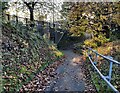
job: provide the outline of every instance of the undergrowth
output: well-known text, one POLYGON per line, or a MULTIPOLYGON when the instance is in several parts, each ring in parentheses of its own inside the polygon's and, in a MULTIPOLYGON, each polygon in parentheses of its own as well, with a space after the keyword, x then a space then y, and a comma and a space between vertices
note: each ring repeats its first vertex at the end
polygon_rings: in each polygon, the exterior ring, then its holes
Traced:
MULTIPOLYGON (((93 66, 91 65, 90 60, 88 60, 86 52, 88 51, 86 50, 83 51, 83 44, 79 43, 81 44, 77 43, 79 44, 76 44, 74 51, 75 52, 80 53, 78 54, 83 54, 83 58, 87 58, 84 61, 86 65, 86 66, 89 70, 91 77, 92 80, 98 92, 99 93, 107 93, 105 92, 109 93, 107 92, 111 93, 115 93, 111 90, 111 87, 110 89, 104 80, 103 80, 95 70, 93 66)), ((120 62, 120 40, 115 40, 117 41, 113 41, 103 44, 103 45, 93 49, 95 50, 99 53, 106 56, 110 56, 115 60, 119 62, 120 62)), ((120 66, 116 64, 113 64, 112 71, 112 75, 111 84, 113 84, 113 85, 116 89, 120 91, 120 66)), ((103 58, 98 56, 96 67, 97 65, 97 67, 104 76, 108 76, 110 63, 108 60, 103 59, 103 58)), ((95 61, 96 55, 92 53, 92 56, 93 62, 96 61, 96 59, 95 61)))
POLYGON ((35 33, 33 29, 30 29, 18 23, 17 25, 15 24, 8 23, 3 22, 2 25, 2 85, 1 92, 14 92, 19 91, 19 90, 22 86, 24 84, 28 83, 37 73, 38 72, 42 70, 51 63, 63 56, 63 53, 60 52, 52 42, 49 42, 49 43, 44 40, 42 36, 41 36, 37 33, 35 33))

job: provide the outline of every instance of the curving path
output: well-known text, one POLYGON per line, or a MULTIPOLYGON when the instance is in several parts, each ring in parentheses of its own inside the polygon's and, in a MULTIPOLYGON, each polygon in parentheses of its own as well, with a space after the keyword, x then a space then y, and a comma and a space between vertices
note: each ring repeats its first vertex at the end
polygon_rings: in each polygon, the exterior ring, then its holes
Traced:
POLYGON ((48 93, 48 92, 53 91, 74 91, 83 92, 85 89, 85 82, 83 80, 83 74, 81 69, 82 65, 81 65, 82 63, 80 61, 80 56, 79 56, 71 51, 72 50, 65 50, 67 51, 63 51, 66 57, 66 58, 65 62, 58 67, 56 71, 57 74, 55 79, 51 83, 45 91, 48 93))

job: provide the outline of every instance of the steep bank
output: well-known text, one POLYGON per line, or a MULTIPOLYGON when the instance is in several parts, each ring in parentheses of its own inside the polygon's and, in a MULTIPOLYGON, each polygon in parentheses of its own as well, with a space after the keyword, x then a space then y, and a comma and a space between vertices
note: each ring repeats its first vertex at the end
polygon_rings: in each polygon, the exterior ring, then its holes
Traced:
POLYGON ((22 85, 26 84, 31 80, 33 79, 36 74, 42 70, 51 63, 54 62, 63 55, 60 51, 58 51, 53 43, 49 42, 44 38, 44 39, 40 36, 37 34, 33 32, 34 31, 29 29, 23 28, 23 30, 21 25, 17 26, 19 29, 15 27, 8 23, 2 23, 2 83, 3 87, 2 88, 2 92, 9 91, 19 91, 19 90, 22 86, 22 85), (20 29, 21 27, 21 31, 20 29))

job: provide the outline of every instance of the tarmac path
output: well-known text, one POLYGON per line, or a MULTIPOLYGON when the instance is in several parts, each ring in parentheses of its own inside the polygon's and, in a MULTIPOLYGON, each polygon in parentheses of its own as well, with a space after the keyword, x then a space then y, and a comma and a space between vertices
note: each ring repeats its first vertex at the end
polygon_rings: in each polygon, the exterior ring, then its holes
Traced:
POLYGON ((79 55, 76 54, 71 51, 73 50, 65 50, 63 51, 66 57, 65 61, 58 67, 56 71, 57 75, 54 81, 52 82, 51 83, 49 87, 45 89, 47 90, 44 90, 48 92, 47 93, 50 91, 73 91, 80 92, 82 93, 85 89, 85 82, 83 80, 83 74, 81 68, 82 65, 81 64, 80 60, 81 60, 79 55))

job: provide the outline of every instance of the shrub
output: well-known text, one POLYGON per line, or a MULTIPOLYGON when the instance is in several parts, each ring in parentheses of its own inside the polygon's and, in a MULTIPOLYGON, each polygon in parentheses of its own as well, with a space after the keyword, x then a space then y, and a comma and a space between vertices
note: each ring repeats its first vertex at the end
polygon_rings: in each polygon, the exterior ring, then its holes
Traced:
POLYGON ((97 47, 97 43, 92 39, 88 39, 84 41, 85 46, 93 48, 96 48, 97 47))
POLYGON ((100 46, 109 41, 109 39, 108 39, 102 34, 98 35, 100 36, 94 38, 94 40, 97 44, 97 46, 100 46))
POLYGON ((53 44, 49 46, 49 49, 52 51, 54 51, 52 52, 56 55, 55 56, 59 58, 60 57, 64 56, 64 54, 60 51, 58 50, 56 45, 54 44, 53 46, 53 44))
POLYGON ((93 37, 95 38, 85 40, 84 42, 85 46, 93 48, 97 48, 97 47, 102 45, 109 41, 109 39, 108 39, 102 34, 101 34, 97 37, 93 37))
POLYGON ((63 56, 64 54, 62 52, 58 51, 54 51, 55 54, 58 58, 63 56))

